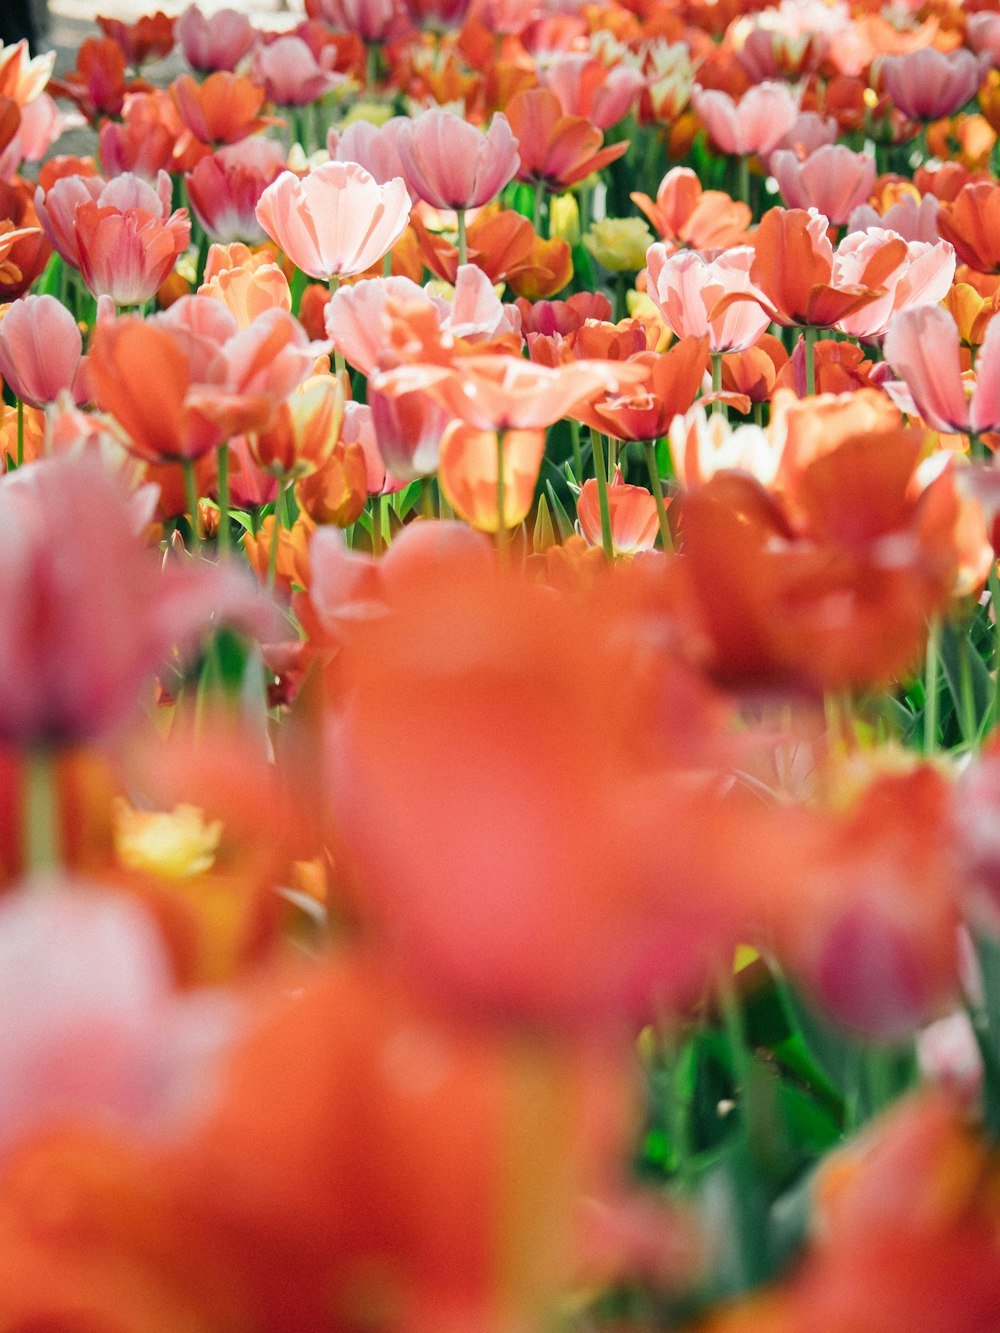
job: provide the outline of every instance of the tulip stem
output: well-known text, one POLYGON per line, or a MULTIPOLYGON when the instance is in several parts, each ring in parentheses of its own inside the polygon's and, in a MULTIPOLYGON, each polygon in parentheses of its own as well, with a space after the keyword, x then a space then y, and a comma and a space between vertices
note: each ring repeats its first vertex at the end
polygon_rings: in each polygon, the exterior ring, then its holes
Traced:
POLYGON ((662 484, 656 457, 655 441, 648 440, 643 443, 652 492, 657 504, 657 511, 662 550, 666 552, 672 551, 673 544, 666 513, 662 484))
POLYGON ((746 154, 738 157, 738 184, 737 191, 739 199, 750 207, 750 179, 749 158, 746 154))
POLYGON ((970 432, 968 437, 970 446, 969 452, 970 458, 984 461, 988 461, 991 457, 991 452, 983 442, 978 432, 970 432))
POLYGON ((377 42, 368 42, 366 53, 366 92, 372 92, 377 88, 379 73, 379 48, 377 42))
POLYGON ((580 423, 575 419, 570 419, 570 428, 574 467, 574 478, 576 482, 582 481, 582 458, 580 436, 580 423))
POLYGON ((420 478, 421 510, 421 515, 423 519, 432 519, 434 516, 434 506, 431 477, 424 477, 420 478))
POLYGON ((286 525, 287 516, 286 503, 286 483, 283 479, 278 481, 274 513, 274 524, 272 530, 267 573, 267 586, 269 590, 273 590, 275 583, 277 558, 280 541, 281 528, 286 525))
POLYGON ((597 482, 602 536, 602 545, 605 558, 610 561, 614 559, 614 549, 612 533, 606 464, 603 436, 599 432, 593 431, 592 438, 595 472, 597 482))
POLYGON ((231 548, 229 515, 230 505, 230 452, 228 442, 224 442, 218 449, 218 498, 219 512, 218 547, 219 553, 228 556, 231 548))
MULTIPOLYGON (((344 357, 341 351, 335 345, 334 350, 334 364, 335 374, 339 382, 342 375, 346 375, 346 365, 344 357)), ((339 289, 341 280, 340 275, 335 273, 330 275, 328 284, 331 298, 331 302, 339 289)))
POLYGON ((23 806, 23 845, 24 867, 27 875, 43 874, 57 868, 61 861, 58 779, 58 769, 55 752, 42 747, 36 747, 27 752, 25 763, 23 806))
POLYGON ((936 752, 938 739, 938 701, 939 691, 941 620, 935 616, 930 622, 926 653, 925 676, 924 737, 924 752, 928 757, 936 752))
POLYGON ((458 262, 459 266, 466 265, 467 259, 466 212, 464 208, 458 208, 456 211, 457 225, 457 236, 458 262))
POLYGON ((812 326, 806 326, 803 331, 806 392, 808 396, 815 396, 816 390, 814 347, 817 330, 812 326))
POLYGON ((496 437, 497 467, 497 518, 498 522, 497 537, 497 549, 501 564, 506 564, 509 558, 508 538, 505 509, 505 478, 504 431, 497 431, 496 437))
POLYGON ((17 432, 16 455, 16 465, 19 469, 23 464, 24 458, 24 436, 25 432, 24 423, 24 404, 22 399, 18 398, 17 403, 17 432))
POLYGON ((192 550, 197 551, 200 545, 200 539, 198 515, 199 495, 193 459, 184 458, 181 465, 183 469, 187 507, 190 523, 192 550))
MULTIPOLYGON (((712 352, 710 355, 711 365, 712 394, 720 394, 722 387, 722 352, 712 352)), ((722 411, 722 403, 717 400, 712 403, 712 411, 718 413, 722 411)))
POLYGON ((543 207, 545 198, 545 181, 540 179, 535 182, 534 188, 532 221, 535 234, 540 237, 542 236, 543 207))

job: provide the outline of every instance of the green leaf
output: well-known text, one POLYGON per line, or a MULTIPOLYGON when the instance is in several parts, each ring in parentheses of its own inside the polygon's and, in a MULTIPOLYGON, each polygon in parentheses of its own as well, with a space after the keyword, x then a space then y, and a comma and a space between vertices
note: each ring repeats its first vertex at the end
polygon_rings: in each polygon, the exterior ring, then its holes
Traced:
POLYGON ((550 482, 546 482, 546 488, 554 517, 559 530, 561 541, 565 542, 575 533, 574 524, 563 506, 550 482))
POLYGON ((556 538, 550 510, 547 499, 544 493, 539 497, 532 537, 532 546, 535 553, 542 553, 556 543, 556 538))

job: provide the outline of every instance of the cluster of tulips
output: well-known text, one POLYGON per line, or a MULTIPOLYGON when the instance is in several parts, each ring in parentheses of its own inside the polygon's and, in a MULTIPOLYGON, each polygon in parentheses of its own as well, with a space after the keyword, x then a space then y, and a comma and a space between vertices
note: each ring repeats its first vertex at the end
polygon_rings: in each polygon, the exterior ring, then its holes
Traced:
POLYGON ((297 27, 263 32, 233 9, 100 23, 64 78, 22 44, 0 49, 0 882, 0 1327, 13 1333, 695 1333, 995 1333, 1000 1326, 1000 582, 1000 19, 991 0, 779 0, 309 0, 297 27), (97 157, 59 155, 62 131, 87 124, 97 157), (166 86, 157 66, 179 53, 190 68, 166 86))

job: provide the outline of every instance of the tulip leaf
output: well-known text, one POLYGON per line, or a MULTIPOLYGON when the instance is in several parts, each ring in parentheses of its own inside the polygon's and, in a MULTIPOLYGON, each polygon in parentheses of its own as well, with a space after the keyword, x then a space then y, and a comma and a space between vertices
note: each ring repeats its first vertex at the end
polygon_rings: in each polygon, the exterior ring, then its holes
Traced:
POLYGON ((560 535, 561 541, 565 543, 574 533, 574 524, 558 497, 550 481, 545 483, 549 500, 560 535))
POLYGON ((973 743, 992 700, 993 686, 987 667, 972 640, 971 632, 967 627, 945 624, 942 629, 940 644, 940 658, 955 707, 957 719, 963 738, 967 744, 973 743))

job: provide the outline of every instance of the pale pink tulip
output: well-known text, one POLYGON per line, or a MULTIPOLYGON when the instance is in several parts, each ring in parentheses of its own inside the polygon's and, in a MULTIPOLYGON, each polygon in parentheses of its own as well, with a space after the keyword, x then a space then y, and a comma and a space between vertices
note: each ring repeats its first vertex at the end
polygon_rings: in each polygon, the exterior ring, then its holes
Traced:
POLYGON ((921 241, 933 244, 940 239, 937 223, 940 201, 930 194, 924 196, 918 201, 912 194, 906 194, 880 216, 871 205, 863 205, 853 210, 847 222, 848 233, 875 227, 881 227, 894 232, 908 241, 921 241))
POLYGON ((452 418, 451 413, 427 394, 417 391, 389 396, 369 387, 368 402, 372 411, 372 422, 381 457, 394 476, 406 481, 435 474, 438 466, 440 441, 452 418))
POLYGON ((791 128, 782 136, 773 152, 785 150, 793 151, 798 157, 809 157, 820 148, 835 143, 839 135, 839 125, 833 116, 823 116, 815 111, 800 112, 791 128))
POLYGON ((968 45, 979 55, 987 55, 995 68, 1000 68, 1000 14, 984 11, 968 15, 966 26, 968 45))
POLYGON ((933 120, 952 115, 974 96, 985 75, 989 60, 979 58, 969 50, 961 48, 946 54, 932 47, 925 47, 905 55, 886 57, 879 66, 881 87, 899 109, 913 120, 933 120))
POLYGON ((485 136, 474 126, 451 111, 435 108, 426 111, 398 131, 397 145, 408 189, 436 208, 463 210, 479 207, 491 201, 512 179, 519 165, 518 143, 504 114, 496 113, 485 136))
POLYGON ((343 444, 358 443, 361 447, 365 462, 368 493, 373 495, 394 493, 406 485, 407 481, 391 475, 381 454, 371 406, 354 402, 347 402, 344 407, 344 415, 339 438, 343 444))
POLYGON ((78 325, 67 308, 52 295, 27 295, 8 307, 0 322, 0 375, 19 399, 37 408, 55 401, 61 390, 71 390, 77 403, 86 402, 88 397, 83 375, 82 337, 78 325))
MULTIPOLYGON (((902 380, 916 410, 932 429, 948 432, 979 433, 1000 428, 1000 321, 994 320, 989 323, 977 360, 975 382, 970 396, 969 385, 962 375, 958 329, 951 315, 939 306, 926 305, 900 312, 891 321, 884 343, 885 358, 902 380)), ((905 408, 906 400, 893 393, 888 383, 885 388, 905 408)))
POLYGON ((346 84, 346 77, 320 64, 305 41, 296 35, 284 35, 271 42, 259 44, 254 51, 250 73, 252 80, 264 88, 269 101, 284 106, 305 106, 323 97, 337 87, 346 84))
POLYGON ((0 1084, 0 1156, 6 1155, 22 1138, 72 1121, 151 1135, 175 1132, 180 1122, 197 1111, 210 1092, 216 1063, 235 1031, 237 1012, 232 1002, 217 996, 178 997, 159 930, 135 900, 81 881, 54 879, 29 882, 0 902, 0 1054, 5 1074, 0 1084))
POLYGON ((708 261, 694 251, 670 253, 662 243, 656 243, 647 251, 648 293, 669 326, 678 336, 708 337, 711 352, 743 351, 755 344, 770 322, 770 317, 755 299, 730 302, 721 310, 717 309, 725 298, 738 292, 755 298, 761 295, 751 282, 749 274, 754 258, 753 248, 738 246, 723 252, 714 260, 708 261))
POLYGON ((875 158, 865 153, 855 153, 843 144, 822 146, 801 161, 794 151, 777 150, 770 156, 769 169, 776 178, 785 204, 791 208, 815 208, 837 226, 844 224, 853 209, 864 202, 872 192, 877 172, 875 158))
POLYGON ((311 171, 303 180, 287 171, 264 190, 256 210, 260 224, 298 268, 310 276, 326 280, 355 275, 368 269, 388 252, 403 233, 409 220, 410 207, 406 184, 398 178, 380 186, 363 167, 352 163, 329 162, 311 171))
POLYGON ((95 297, 108 296, 119 306, 139 305, 151 299, 172 271, 179 257, 187 248, 190 238, 190 223, 186 209, 178 209, 165 220, 140 208, 120 209, 88 201, 78 206, 74 215, 74 231, 81 275, 88 289, 95 297))
POLYGON ((770 153, 794 125, 799 113, 799 100, 784 83, 764 82, 749 89, 737 102, 721 91, 696 88, 692 96, 692 105, 716 146, 724 153, 742 156, 770 153))
MULTIPOLYGON (((868 340, 879 338, 884 334, 896 312, 921 305, 937 305, 947 294, 954 278, 956 264, 954 248, 946 241, 934 242, 907 242, 906 255, 902 263, 884 278, 885 296, 843 317, 835 327, 856 338, 868 340)), ((896 234, 883 228, 874 227, 861 232, 851 233, 838 245, 835 262, 838 281, 843 284, 860 283, 866 267, 875 253, 890 241, 896 239, 896 234)))
MULTIPOLYGON (((396 177, 406 179, 399 152, 398 141, 400 131, 411 122, 408 117, 398 116, 391 118, 379 127, 367 121, 355 121, 341 132, 332 127, 327 136, 327 148, 332 160, 342 162, 354 162, 360 165, 382 186, 396 177)), ((416 203, 419 196, 410 190, 411 203, 416 203)))
POLYGON ((222 148, 203 158, 185 178, 191 206, 202 228, 214 241, 224 244, 241 241, 247 244, 260 244, 268 238, 256 215, 256 207, 264 190, 286 169, 284 149, 276 141, 254 136, 222 148))
POLYGON ((205 14, 192 4, 178 19, 175 28, 176 39, 188 63, 200 72, 234 71, 237 65, 249 52, 257 40, 257 33, 246 14, 233 8, 223 8, 210 15, 205 14))

